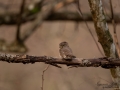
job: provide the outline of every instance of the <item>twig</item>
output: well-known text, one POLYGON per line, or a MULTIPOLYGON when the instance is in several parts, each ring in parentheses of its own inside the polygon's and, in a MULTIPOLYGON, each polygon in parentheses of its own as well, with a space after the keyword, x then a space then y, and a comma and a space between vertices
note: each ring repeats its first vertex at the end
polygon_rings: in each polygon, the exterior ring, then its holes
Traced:
POLYGON ((50 65, 49 65, 43 70, 42 77, 42 85, 41 90, 43 90, 44 84, 44 75, 45 71, 47 71, 50 65))
POLYGON ((120 59, 120 49, 118 40, 116 30, 116 25, 114 17, 114 13, 112 3, 112 1, 110 0, 110 4, 111 14, 111 18, 113 26, 113 30, 115 43, 117 51, 119 57, 120 59))
POLYGON ((76 0, 76 4, 78 8, 77 10, 79 14, 79 16, 80 14, 85 23, 88 29, 88 30, 92 37, 96 45, 102 56, 104 56, 104 55, 98 45, 97 40, 96 42, 95 38, 92 33, 91 30, 88 25, 86 20, 85 20, 82 12, 80 8, 80 4, 79 0, 76 0))

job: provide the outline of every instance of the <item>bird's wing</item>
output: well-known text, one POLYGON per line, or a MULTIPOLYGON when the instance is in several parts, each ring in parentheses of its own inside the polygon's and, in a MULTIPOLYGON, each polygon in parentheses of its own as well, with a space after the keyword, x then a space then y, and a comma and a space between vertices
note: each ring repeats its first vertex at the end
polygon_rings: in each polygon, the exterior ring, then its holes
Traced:
POLYGON ((61 49, 59 49, 60 56, 63 58, 64 58, 64 55, 61 49))
POLYGON ((72 50, 71 49, 67 47, 68 48, 63 48, 63 53, 66 55, 72 55, 72 50))

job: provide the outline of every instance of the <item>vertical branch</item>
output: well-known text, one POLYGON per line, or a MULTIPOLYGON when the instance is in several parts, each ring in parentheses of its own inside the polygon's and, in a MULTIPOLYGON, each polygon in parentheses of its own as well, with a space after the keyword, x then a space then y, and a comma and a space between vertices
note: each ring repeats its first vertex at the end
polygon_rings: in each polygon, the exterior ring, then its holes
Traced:
POLYGON ((8 51, 13 52, 19 52, 24 53, 28 50, 26 46, 24 44, 22 40, 20 35, 20 31, 22 23, 22 21, 23 17, 22 19, 23 14, 25 5, 25 0, 21 0, 22 2, 21 3, 20 10, 17 16, 17 27, 16 34, 15 41, 14 41, 9 45, 8 46, 8 51))
POLYGON ((50 65, 49 65, 43 70, 42 79, 42 85, 41 90, 43 90, 44 84, 44 75, 45 71, 47 71, 50 65))
POLYGON ((110 0, 110 4, 111 14, 111 18, 113 26, 114 39, 116 46, 117 52, 120 59, 120 49, 118 40, 116 30, 116 25, 114 17, 114 13, 112 3, 112 1, 110 0))
POLYGON ((25 4, 25 0, 22 0, 22 1, 19 14, 18 15, 17 22, 17 26, 16 39, 17 41, 21 41, 20 34, 20 30, 22 19, 22 15, 24 11, 25 4))

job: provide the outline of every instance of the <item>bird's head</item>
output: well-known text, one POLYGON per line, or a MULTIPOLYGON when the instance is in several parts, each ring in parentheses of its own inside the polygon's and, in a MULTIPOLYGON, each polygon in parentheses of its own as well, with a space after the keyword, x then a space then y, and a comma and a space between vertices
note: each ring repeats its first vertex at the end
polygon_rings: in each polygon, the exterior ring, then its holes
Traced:
POLYGON ((68 46, 68 43, 64 41, 65 42, 61 42, 59 45, 59 48, 63 48, 64 46, 68 46))

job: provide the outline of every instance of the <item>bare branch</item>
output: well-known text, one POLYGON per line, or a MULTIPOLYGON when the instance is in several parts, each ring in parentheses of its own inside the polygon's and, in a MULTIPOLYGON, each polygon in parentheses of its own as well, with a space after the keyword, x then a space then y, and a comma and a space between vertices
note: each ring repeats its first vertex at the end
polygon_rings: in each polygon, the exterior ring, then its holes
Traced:
POLYGON ((36 18, 33 23, 31 27, 29 29, 28 27, 28 31, 27 29, 23 34, 22 40, 24 41, 35 31, 37 27, 41 25, 46 18, 50 15, 51 12, 52 14, 53 7, 56 5, 53 5, 57 2, 55 0, 54 2, 50 2, 46 5, 42 7, 41 11, 37 14, 36 18))
POLYGON ((116 30, 116 25, 114 17, 114 13, 112 3, 112 1, 110 0, 110 4, 111 12, 111 18, 113 26, 114 38, 115 43, 117 51, 119 57, 120 59, 120 49, 118 40, 116 30))
POLYGON ((44 84, 44 75, 45 71, 47 71, 50 65, 49 65, 43 70, 42 77, 42 85, 41 90, 43 90, 44 84))
MULTIPOLYGON (((53 12, 44 20, 47 21, 74 21, 83 22, 84 21, 81 16, 77 13, 72 11, 64 11, 60 12, 53 12)), ((17 17, 18 13, 9 13, 8 11, 7 15, 5 14, 0 14, 0 25, 4 24, 7 25, 13 25, 17 24, 16 17, 17 19, 18 15, 17 17), (6 20, 6 18, 9 18, 9 21, 6 20)), ((22 23, 24 23, 35 20, 36 14, 31 16, 26 16, 22 17, 22 23)), ((90 13, 83 13, 84 19, 87 21, 93 21, 90 13)), ((114 16, 115 16, 115 21, 118 23, 120 23, 119 14, 116 13, 114 16)), ((106 16, 106 21, 109 23, 111 23, 111 19, 107 16, 111 16, 109 15, 106 16)))
POLYGON ((94 41, 98 49, 102 56, 104 56, 104 55, 101 50, 95 38, 92 33, 90 28, 89 27, 87 22, 84 18, 83 14, 80 8, 80 4, 79 0, 76 2, 76 4, 78 8, 78 10, 77 10, 79 14, 79 16, 80 14, 83 19, 85 23, 85 25, 86 25, 88 30, 94 41))
MULTIPOLYGON (((115 45, 112 38, 111 34, 110 34, 108 26, 106 20, 105 15, 103 11, 102 1, 100 0, 88 0, 89 2, 91 12, 94 22, 95 29, 97 33, 99 42, 100 42, 102 46, 106 56, 108 57, 117 58, 118 58, 116 51, 115 45)), ((118 67, 110 69, 111 73, 112 76, 115 83, 117 83, 117 87, 119 87, 120 89, 120 81, 119 83, 120 79, 120 76, 119 71, 120 73, 120 68, 118 67)))
POLYGON ((110 51, 112 47, 113 43, 113 40, 109 31, 109 29, 107 25, 106 18, 105 20, 105 15, 103 11, 102 5, 102 1, 100 0, 95 1, 97 0, 88 0, 89 2, 90 8, 94 22, 95 29, 98 36, 98 40, 102 46, 105 53, 105 55, 109 57, 111 55, 112 51, 110 51), (99 14, 99 18, 98 16, 99 14))
POLYGON ((50 1, 48 4, 43 6, 41 10, 37 15, 36 18, 33 23, 31 27, 23 33, 23 37, 22 40, 25 41, 36 29, 36 28, 42 24, 44 20, 48 18, 48 15, 49 17, 51 13, 58 10, 59 9, 65 5, 73 2, 75 0, 71 0, 59 1, 58 4, 56 0, 53 0, 53 2, 50 1))
POLYGON ((25 4, 25 0, 22 0, 22 1, 19 14, 17 20, 17 26, 16 39, 18 42, 21 41, 20 34, 20 29, 22 22, 22 17, 24 10, 25 4))
MULTIPOLYGON (((57 10, 74 2, 76 0, 64 0, 62 1, 55 5, 57 6, 54 7, 54 11, 49 15, 51 16, 48 16, 45 20, 45 21, 60 20, 64 21, 65 20, 79 21, 79 22, 84 20, 79 16, 79 15, 78 13, 69 11, 64 11, 63 9, 63 12, 57 12, 57 10)), ((18 14, 20 14, 16 12, 16 13, 11 12, 3 13, 5 12, 1 13, 0 14, 0 25, 4 24, 8 25, 12 25, 17 24, 17 19, 15 18, 18 18, 18 14)), ((23 13, 24 16, 22 17, 21 22, 22 23, 23 23, 35 20, 38 12, 40 12, 39 9, 37 13, 32 13, 32 15, 30 9, 25 8, 25 11, 23 13), (26 11, 27 10, 29 11, 26 11)), ((83 13, 84 19, 87 21, 92 21, 92 18, 90 13, 83 13)), ((120 23, 119 14, 115 13, 115 21, 118 23, 120 23)), ((107 22, 111 23, 111 19, 107 17, 107 22)), ((38 3, 42 3, 41 1, 36 4, 36 2, 33 6, 39 5, 40 7, 40 4, 38 3)), ((32 5, 27 6, 29 7, 32 5)), ((42 0, 43 2, 45 1, 43 0, 42 0)), ((49 4, 49 3, 50 2, 46 3, 49 4)), ((44 7, 46 5, 45 3, 44 7)))
POLYGON ((32 64, 36 62, 44 62, 46 64, 51 64, 49 65, 55 64, 55 65, 59 64, 72 66, 75 67, 98 67, 100 66, 104 68, 112 68, 116 66, 120 66, 120 59, 118 59, 103 57, 99 58, 87 59, 80 58, 68 59, 59 58, 46 56, 37 56, 21 55, 16 55, 4 54, 0 54, 0 61, 3 61, 11 63, 21 63, 25 64, 32 63, 32 64))

